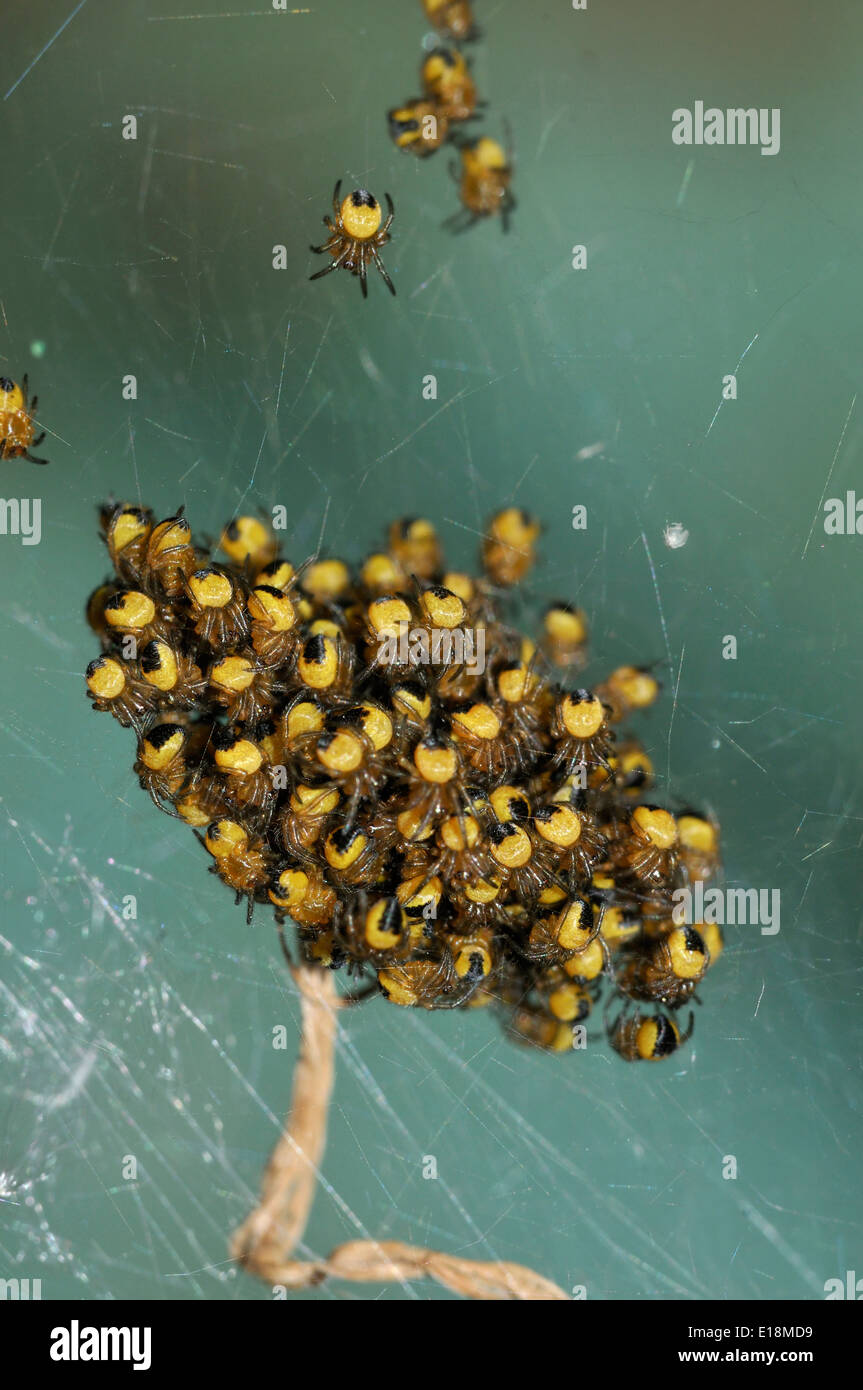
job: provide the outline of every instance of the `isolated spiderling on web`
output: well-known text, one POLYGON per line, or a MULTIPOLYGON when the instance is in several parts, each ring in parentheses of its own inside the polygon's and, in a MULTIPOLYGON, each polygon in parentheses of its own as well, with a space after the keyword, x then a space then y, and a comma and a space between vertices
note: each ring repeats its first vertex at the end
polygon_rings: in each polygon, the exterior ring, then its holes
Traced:
POLYGON ((248 910, 273 908, 279 928, 292 919, 301 958, 346 975, 349 998, 378 994, 395 1005, 427 1008, 493 1008, 515 1039, 558 1053, 584 1046, 585 1020, 605 994, 605 1032, 626 1060, 656 1060, 672 1054, 693 1030, 676 1022, 723 948, 716 925, 679 925, 672 916, 674 891, 715 875, 719 865, 718 827, 707 815, 653 805, 651 760, 636 739, 619 736, 621 721, 654 702, 660 687, 650 670, 623 666, 591 692, 572 679, 586 660, 587 622, 581 610, 562 600, 548 606, 538 646, 506 620, 507 595, 532 566, 541 526, 524 512, 511 507, 492 517, 482 542, 482 576, 448 570, 432 523, 415 517, 392 523, 384 546, 354 570, 340 558, 314 558, 294 569, 264 522, 246 515, 228 524, 213 555, 197 546, 182 512, 157 524, 148 509, 115 503, 102 508, 100 523, 115 572, 89 599, 87 616, 103 647, 85 674, 94 709, 111 712, 138 740, 134 772, 156 805, 194 830, 210 857, 210 866, 248 910))

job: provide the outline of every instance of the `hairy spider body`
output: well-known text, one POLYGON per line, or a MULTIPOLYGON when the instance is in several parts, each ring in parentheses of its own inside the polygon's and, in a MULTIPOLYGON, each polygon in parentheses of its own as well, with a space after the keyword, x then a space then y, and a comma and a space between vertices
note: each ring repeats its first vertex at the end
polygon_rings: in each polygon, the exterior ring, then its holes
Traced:
POLYGON ((494 584, 509 587, 523 579, 535 561, 535 547, 541 532, 540 524, 523 509, 512 507, 495 514, 489 521, 482 543, 481 552, 483 566, 494 584))
POLYGON ((551 734, 556 744, 550 767, 567 775, 598 766, 604 769, 610 779, 613 773, 608 761, 613 738, 609 729, 608 712, 596 695, 584 688, 562 694, 557 700, 551 724, 551 734))
POLYGON ((370 965, 377 969, 399 962, 409 955, 412 947, 409 921, 403 906, 397 896, 373 897, 364 890, 347 900, 339 900, 333 918, 333 932, 335 941, 357 962, 370 965))
POLYGON ((341 803, 340 789, 326 780, 316 783, 299 782, 294 787, 287 806, 281 809, 279 823, 279 838, 286 851, 291 852, 303 861, 314 862, 313 848, 328 829, 331 818, 341 803))
POLYGON ((226 729, 216 726, 212 739, 213 759, 221 777, 225 798, 235 812, 251 823, 268 823, 276 800, 272 772, 259 745, 236 730, 226 729))
POLYGON ((655 702, 660 690, 660 684, 648 669, 629 666, 623 666, 615 670, 608 679, 597 687, 596 694, 608 708, 611 722, 616 724, 634 711, 646 709, 655 702))
POLYGON ((602 936, 598 935, 587 945, 576 951, 563 962, 562 969, 567 976, 584 985, 592 985, 599 981, 601 976, 608 972, 610 963, 610 953, 602 936))
POLYGON ((660 1004, 675 1010, 690 999, 709 965, 710 957, 703 937, 695 928, 687 926, 671 930, 668 934, 653 941, 639 942, 623 948, 616 959, 614 980, 618 990, 630 999, 660 1004))
POLYGON ((441 571, 443 560, 441 548, 437 533, 432 523, 424 517, 403 517, 391 523, 388 532, 389 552, 405 575, 414 575, 422 581, 431 582, 441 571))
POLYGON ((208 683, 191 657, 182 652, 177 646, 161 639, 152 639, 139 654, 138 667, 144 682, 153 688, 155 698, 165 707, 195 708, 199 703, 208 683))
POLYGON ((134 766, 141 787, 148 792, 154 804, 172 814, 177 814, 173 802, 186 782, 188 774, 184 753, 188 743, 188 737, 181 724, 163 723, 150 728, 139 742, 137 760, 134 766))
POLYGON ((185 591, 187 579, 198 566, 199 556, 191 542, 191 530, 181 508, 176 515, 160 523, 149 531, 143 573, 145 587, 170 599, 179 598, 185 591))
POLYGON ((611 851, 613 859, 623 875, 650 890, 667 890, 678 864, 678 828, 674 815, 660 807, 642 805, 635 808, 629 819, 629 836, 614 841, 611 851))
POLYGON ((643 794, 653 785, 654 777, 653 763, 646 751, 636 740, 630 739, 616 745, 608 759, 613 776, 610 783, 606 769, 592 768, 589 784, 594 790, 611 793, 618 801, 622 796, 635 801, 643 800, 643 794))
POLYGON ((428 18, 443 35, 457 42, 463 42, 477 37, 478 32, 476 28, 469 0, 423 0, 423 7, 428 18))
POLYGON ((302 643, 302 633, 297 603, 290 594, 272 585, 258 583, 246 600, 247 613, 252 620, 250 636, 253 648, 262 667, 279 668, 292 665, 302 643))
POLYGON ((323 843, 323 855, 328 868, 328 876, 341 887, 366 887, 376 882, 382 875, 395 839, 395 833, 386 826, 372 821, 358 824, 343 823, 329 831, 323 843))
POLYGON ((153 514, 149 509, 137 507, 124 503, 108 503, 100 509, 100 525, 110 559, 121 582, 138 588, 142 583, 146 572, 146 560, 149 537, 153 527, 153 514))
POLYGON ((325 216, 324 221, 330 233, 328 240, 320 246, 310 248, 314 254, 328 254, 332 263, 309 278, 316 280, 339 268, 344 268, 360 278, 363 296, 367 297, 367 267, 373 261, 393 296, 396 290, 379 256, 380 249, 391 239, 389 231, 394 215, 394 209, 389 193, 384 194, 389 214, 383 223, 381 208, 373 194, 363 189, 355 190, 339 203, 341 184, 341 179, 335 185, 333 197, 333 218, 325 216))
POLYGON ((573 1025, 580 1023, 588 1017, 593 1007, 593 997, 582 981, 570 978, 558 967, 551 966, 542 971, 537 980, 537 991, 544 1007, 551 1016, 561 1022, 573 1025))
MULTIPOLYGON (((484 136, 461 150, 461 167, 451 166, 451 173, 458 185, 462 209, 448 219, 446 224, 454 231, 465 231, 480 221, 493 216, 500 216, 503 230, 509 231, 510 217, 517 204, 511 188, 513 171, 512 158, 497 141, 484 136)), ((505 565, 504 552, 502 548, 496 556, 505 565)), ((510 583, 515 580, 503 580, 510 583)))
POLYGON ((31 448, 40 446, 45 437, 44 429, 37 437, 34 418, 39 399, 35 395, 28 401, 28 378, 25 374, 20 386, 8 377, 0 376, 0 460, 22 458, 33 464, 46 465, 49 460, 31 455, 31 448))
POLYGON ((424 956, 378 971, 378 984, 385 998, 397 1005, 430 1009, 462 1007, 493 971, 494 963, 489 941, 481 935, 470 938, 453 938, 438 956, 424 956))
POLYGON ((516 1041, 551 1052, 567 1052, 572 1050, 575 1044, 574 1023, 567 1021, 562 1021, 542 1007, 525 1005, 513 1010, 509 1018, 508 1029, 509 1036, 516 1041))
POLYGON ((457 49, 437 48, 432 51, 424 61, 421 70, 421 79, 425 92, 435 103, 439 111, 451 122, 462 122, 470 120, 476 113, 478 103, 476 87, 465 59, 457 49))
POLYGON ((247 922, 251 922, 255 899, 265 888, 271 877, 272 857, 265 840, 251 838, 248 830, 238 821, 226 818, 210 824, 203 842, 215 861, 210 868, 234 891, 238 904, 245 895, 247 902, 247 922))
POLYGON ((533 908, 542 894, 558 882, 563 887, 558 873, 556 856, 553 850, 534 835, 525 826, 514 821, 494 821, 488 827, 489 852, 494 864, 494 873, 500 877, 508 892, 514 895, 523 906, 533 908))
POLYGON ((608 1038, 612 1046, 625 1061, 661 1060, 674 1054, 692 1035, 695 1018, 691 1012, 687 1031, 681 1034, 675 1020, 660 1012, 653 1015, 623 1010, 608 1028, 608 1038))
POLYGON ((256 517, 244 515, 234 518, 223 530, 219 544, 220 548, 229 558, 234 565, 248 573, 254 573, 273 562, 277 551, 277 542, 270 525, 256 517))
POLYGON ((192 770, 175 796, 174 804, 177 815, 194 829, 204 829, 213 822, 229 815, 230 809, 222 782, 211 769, 205 770, 199 766, 192 770))
POLYGON ((397 148, 412 153, 422 159, 436 152, 447 139, 450 127, 450 120, 444 109, 431 96, 411 101, 400 107, 391 109, 386 115, 390 137, 397 148))
POLYGON ((249 657, 235 654, 228 654, 213 661, 207 673, 210 689, 215 700, 224 707, 230 724, 257 724, 271 715, 276 697, 274 676, 270 670, 262 667, 249 657))
POLYGON ((551 802, 538 810, 535 817, 539 830, 546 826, 547 838, 554 839, 555 813, 562 810, 577 819, 578 829, 557 840, 559 846, 558 873, 569 882, 583 885, 589 881, 596 867, 607 857, 610 842, 597 825, 594 813, 588 809, 588 798, 583 790, 565 784, 551 802))
POLYGON ((195 630, 200 640, 218 653, 240 645, 248 637, 249 621, 245 605, 245 595, 239 583, 226 572, 215 567, 209 566, 195 571, 188 577, 187 588, 195 630))
POLYGON ((495 665, 493 671, 487 672, 488 702, 500 722, 500 741, 506 752, 510 768, 524 777, 532 774, 546 751, 546 738, 544 734, 544 714, 549 698, 549 688, 532 668, 532 663, 520 659, 495 665))
POLYGON ((269 899, 276 909, 276 920, 281 925, 287 916, 304 926, 317 929, 331 924, 337 905, 337 896, 335 890, 325 882, 319 869, 293 864, 282 864, 277 866, 267 889, 269 899))
POLYGON ((554 966, 561 965, 576 953, 585 949, 592 943, 600 930, 601 918, 594 915, 591 903, 585 897, 577 897, 566 901, 562 909, 554 912, 540 914, 533 920, 527 942, 522 944, 516 942, 516 947, 530 962, 539 966, 554 966))
POLYGON ((564 601, 559 601, 547 607, 543 620, 543 648, 550 661, 557 666, 582 666, 586 659, 586 646, 588 638, 587 620, 582 610, 564 601))
POLYGON ((109 656, 101 656, 90 662, 86 671, 86 683, 94 710, 111 712, 123 727, 132 727, 140 734, 143 722, 156 705, 156 692, 137 677, 134 668, 109 656))
POLYGON ((493 872, 494 866, 484 840, 482 827, 474 814, 463 813, 445 818, 437 827, 435 835, 435 849, 431 851, 432 862, 427 871, 429 875, 437 875, 441 881, 446 882, 451 893, 458 893, 460 886, 487 880, 493 872))
POLYGON ((168 640, 176 627, 177 619, 176 611, 171 605, 157 602, 149 595, 141 591, 132 589, 116 589, 104 602, 102 609, 106 632, 116 641, 128 646, 122 639, 134 637, 134 651, 138 651, 155 638, 168 640))
POLYGON ((706 881, 715 875, 719 867, 719 839, 717 826, 706 817, 691 811, 684 811, 677 816, 679 864, 687 882, 706 881))
POLYGON ((353 693, 354 649, 338 635, 318 631, 307 637, 298 653, 296 664, 292 674, 295 689, 304 691, 307 699, 317 697, 321 704, 329 708, 342 707, 353 693))

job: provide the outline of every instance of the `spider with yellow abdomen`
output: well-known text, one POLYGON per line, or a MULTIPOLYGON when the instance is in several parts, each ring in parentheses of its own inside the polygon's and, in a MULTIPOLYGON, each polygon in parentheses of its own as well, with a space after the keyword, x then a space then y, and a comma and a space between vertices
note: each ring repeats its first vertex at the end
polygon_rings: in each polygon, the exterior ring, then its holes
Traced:
POLYGON ((39 400, 35 395, 28 401, 28 379, 25 374, 20 385, 5 376, 0 377, 0 460, 20 458, 37 465, 46 465, 49 461, 31 454, 30 449, 39 445, 45 437, 44 430, 37 436, 33 417, 39 400))
POLYGON ((360 278, 363 296, 367 297, 367 270, 369 263, 373 261, 392 294, 396 295, 396 290, 379 256, 379 251, 390 239, 389 231, 394 215, 394 208, 389 194, 385 193, 388 215, 384 222, 380 205, 372 193, 364 189, 356 189, 340 202, 341 179, 335 185, 333 197, 333 218, 325 216, 324 221, 330 232, 328 240, 320 246, 311 248, 314 254, 330 254, 331 264, 309 278, 316 280, 339 268, 344 268, 360 278))
POLYGON ((608 1028, 608 1037, 612 1046, 624 1060, 631 1061, 645 1060, 650 1061, 660 1060, 674 1054, 689 1038, 693 1032, 694 1018, 691 1012, 686 1032, 681 1034, 674 1020, 661 1013, 654 1015, 640 1013, 630 1014, 625 1009, 608 1028))
POLYGON ((440 46, 428 54, 421 67, 421 79, 425 92, 436 104, 437 108, 450 122, 463 122, 469 120, 475 115, 479 104, 475 85, 466 60, 458 50, 440 46))
POLYGON ((622 948, 614 965, 613 978, 618 991, 630 999, 664 1005, 675 1010, 692 997, 710 962, 709 950, 702 935, 692 926, 676 927, 666 935, 653 941, 637 941, 622 948))
POLYGON ((449 132, 449 119, 434 99, 427 97, 413 100, 390 110, 387 117, 390 136, 397 148, 413 153, 420 158, 424 158, 436 152, 446 140, 449 132))
POLYGON ((202 841, 215 862, 210 867, 234 893, 237 904, 245 896, 247 900, 247 922, 251 923, 254 904, 258 895, 263 893, 271 877, 272 853, 264 837, 251 837, 246 827, 238 821, 224 817, 209 826, 202 841))
POLYGON ((467 230, 483 219, 499 214, 504 232, 509 230, 509 218, 517 203, 511 189, 513 170, 513 156, 498 142, 486 135, 461 149, 461 165, 453 164, 450 171, 459 188, 459 197, 463 207, 444 223, 453 231, 458 232, 467 230))
POLYGON ((428 18, 442 34, 457 42, 461 42, 477 38, 478 34, 469 0, 423 0, 423 7, 428 18))

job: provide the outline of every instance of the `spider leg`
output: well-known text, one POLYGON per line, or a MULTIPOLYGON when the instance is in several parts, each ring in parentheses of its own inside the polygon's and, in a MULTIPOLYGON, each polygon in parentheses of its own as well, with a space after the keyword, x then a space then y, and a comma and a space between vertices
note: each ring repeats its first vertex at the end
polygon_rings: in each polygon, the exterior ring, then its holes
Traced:
POLYGON ((340 239, 336 233, 330 236, 326 242, 318 246, 310 246, 310 250, 317 255, 335 248, 339 243, 340 239))
POLYGON ((507 164, 511 169, 514 165, 514 145, 512 128, 509 120, 506 116, 503 121, 503 125, 506 143, 505 146, 507 158, 507 164))
POLYGON ((381 260, 375 247, 371 246, 371 251, 374 261, 382 277, 393 295, 396 296, 396 289, 381 260))
POLYGON ((346 246, 339 256, 332 261, 331 264, 308 278, 311 280, 316 280, 328 274, 340 266, 349 252, 349 246, 346 246))
POLYGON ((363 297, 367 298, 368 294, 366 265, 368 248, 363 244, 359 250, 359 268, 358 272, 360 278, 363 297))
POLYGON ((432 1010, 453 1009, 461 1007, 477 990, 481 981, 477 980, 457 990, 452 994, 447 994, 443 998, 439 995, 429 1007, 432 1010))
POLYGON ((338 179, 335 185, 333 196, 333 208, 337 218, 340 218, 340 192, 342 180, 338 179))
POLYGON ((429 825, 433 822, 437 809, 434 797, 429 799, 428 804, 424 809, 423 816, 418 827, 414 832, 412 837, 416 840, 420 840, 424 831, 428 829, 429 825))
MULTIPOLYGON (((22 386, 22 392, 26 400, 28 389, 28 375, 26 372, 22 379, 21 388, 22 386)), ((33 405, 35 405, 35 401, 34 399, 33 405)))
POLYGON ((46 437, 46 432, 43 430, 37 438, 32 441, 32 445, 35 447, 38 447, 46 437))
POLYGON ((442 223, 442 227, 451 231, 455 234, 461 234, 471 229, 480 220, 479 216, 463 207, 442 223))
POLYGON ((361 1003, 379 993, 380 988, 376 980, 363 989, 355 993, 348 993, 340 996, 339 1001, 340 1006, 354 1006, 361 1003))
POLYGON ((394 218, 394 207, 389 193, 384 194, 388 210, 388 216, 380 233, 381 235, 387 232, 394 218))
POLYGON ((283 924, 278 921, 277 928, 282 952, 289 967, 292 971, 294 968, 294 963, 285 937, 283 924))
POLYGON ((346 829, 352 829, 355 823, 355 818, 361 802, 362 798, 359 787, 356 787, 349 801, 348 805, 344 814, 343 823, 346 829))
POLYGON ((33 456, 28 452, 23 455, 25 460, 37 465, 46 465, 50 462, 47 459, 33 456))

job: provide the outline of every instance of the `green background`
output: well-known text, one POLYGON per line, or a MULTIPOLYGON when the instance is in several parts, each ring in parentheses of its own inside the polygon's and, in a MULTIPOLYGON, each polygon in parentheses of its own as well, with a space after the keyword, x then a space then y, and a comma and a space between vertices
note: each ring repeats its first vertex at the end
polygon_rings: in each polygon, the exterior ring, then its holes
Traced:
MULTIPOLYGON (((781 889, 780 935, 737 929, 705 988, 692 1044, 660 1067, 626 1066, 601 1042, 567 1058, 535 1054, 506 1042, 491 1016, 416 1016, 375 1001, 343 1022, 325 1173, 303 1248, 318 1254, 362 1233, 524 1263, 592 1298, 821 1298, 825 1280, 862 1267, 860 1180, 860 538, 824 536, 821 499, 861 488, 859 98, 860 4, 688 0, 476 3, 484 38, 472 51, 489 134, 513 126, 518 206, 509 237, 494 223, 453 238, 439 224, 457 207, 446 152, 423 164, 389 146, 384 112, 415 92, 426 23, 417 0, 311 0, 310 13, 284 15, 233 0, 6 1, 0 71, 5 181, 0 368, 38 390, 50 469, 3 463, 3 495, 43 498, 42 544, 2 536, 2 809, 0 1277, 42 1277, 44 1298, 270 1298, 269 1290, 231 1268, 226 1235, 247 1213, 288 1099, 299 1011, 266 911, 248 929, 189 831, 159 815, 132 779, 133 736, 88 709, 81 673, 97 646, 82 617, 84 599, 107 569, 93 509, 110 492, 169 514, 183 501, 197 531, 212 534, 237 510, 288 506, 295 563, 316 546, 359 559, 393 515, 428 513, 457 563, 471 561, 486 516, 513 500, 545 520, 542 559, 526 587, 526 613, 551 596, 577 598, 592 620, 592 681, 623 661, 658 661, 665 697, 641 726, 659 769, 660 794, 708 805, 721 819, 728 884, 781 889), (396 237, 384 255, 399 297, 374 279, 367 304, 347 274, 307 283, 336 177, 394 196, 396 237), (672 145, 671 111, 696 102, 781 108, 781 153, 672 145), (739 399, 720 404, 722 376, 738 370, 739 399), (678 520, 690 541, 669 550, 662 531, 678 520), (121 377, 137 375, 138 401, 122 400, 121 377), (586 533, 569 524, 576 503, 589 507, 586 533), (588 246, 588 269, 571 269, 573 245, 588 246), (123 1155, 138 1157, 138 1181, 123 1180, 123 1155), (722 1180, 723 1155, 737 1156, 738 1180, 722 1180), (120 138, 124 115, 137 116, 138 140, 120 138), (438 400, 421 399, 425 374, 437 375, 438 400), (287 246, 288 270, 272 270, 274 245, 287 246), (738 660, 721 659, 726 634, 738 637, 738 660), (128 893, 138 895, 137 922, 120 915, 128 893), (439 1179, 423 1180, 423 1155, 436 1156, 439 1179), (270 1045, 277 1024, 288 1027, 288 1051, 270 1045)), ((442 1289, 325 1285, 307 1298, 447 1299, 442 1289)))

